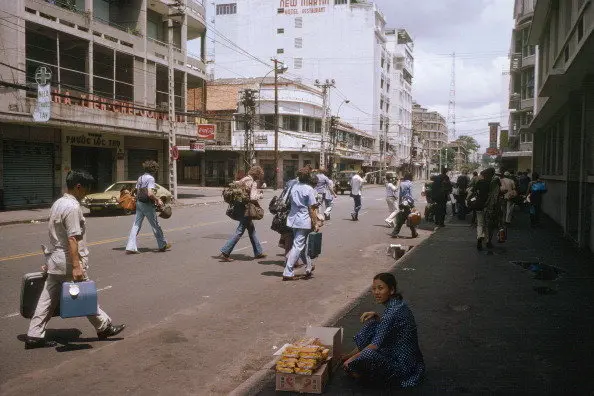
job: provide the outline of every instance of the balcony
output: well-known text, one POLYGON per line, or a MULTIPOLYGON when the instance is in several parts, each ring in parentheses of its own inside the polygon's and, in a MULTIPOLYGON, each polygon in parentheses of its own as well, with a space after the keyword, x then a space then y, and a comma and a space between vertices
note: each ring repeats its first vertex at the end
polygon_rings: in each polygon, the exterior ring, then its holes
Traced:
POLYGON ((509 104, 508 108, 513 111, 513 110, 517 111, 520 110, 520 94, 518 93, 514 93, 510 94, 509 104))
POLYGON ((520 53, 515 53, 511 55, 510 66, 510 70, 511 72, 515 72, 519 71, 522 67, 522 54, 520 53))
POLYGON ((202 0, 187 0, 186 14, 188 18, 188 30, 196 29, 202 32, 204 32, 206 28, 205 15, 205 9, 204 4, 202 0))
POLYGON ((521 64, 521 68, 534 67, 535 65, 535 54, 527 56, 523 58, 522 59, 521 64))

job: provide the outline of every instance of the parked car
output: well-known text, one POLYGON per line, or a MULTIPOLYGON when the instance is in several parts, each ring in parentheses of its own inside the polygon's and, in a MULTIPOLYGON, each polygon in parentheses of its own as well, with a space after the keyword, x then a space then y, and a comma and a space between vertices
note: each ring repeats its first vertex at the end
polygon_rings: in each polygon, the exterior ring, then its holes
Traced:
MULTIPOLYGON (((118 199, 122 190, 125 189, 131 192, 135 189, 136 181, 118 181, 107 188, 104 192, 91 194, 87 195, 81 202, 81 204, 92 212, 105 211, 125 211, 119 204, 118 199)), ((172 194, 165 188, 157 184, 153 190, 156 196, 166 204, 172 202, 172 194)))
POLYGON ((345 191, 351 191, 351 187, 350 183, 351 179, 354 175, 358 173, 358 171, 352 170, 346 171, 341 171, 336 174, 334 181, 334 188, 336 193, 344 194, 345 191))

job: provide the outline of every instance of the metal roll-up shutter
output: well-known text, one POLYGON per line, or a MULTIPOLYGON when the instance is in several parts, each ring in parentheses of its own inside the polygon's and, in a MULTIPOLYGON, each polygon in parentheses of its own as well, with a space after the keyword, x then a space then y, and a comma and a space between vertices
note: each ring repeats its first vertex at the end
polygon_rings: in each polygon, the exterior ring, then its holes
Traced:
POLYGON ((4 208, 12 208, 51 204, 53 200, 54 172, 54 148, 53 144, 4 140, 3 145, 3 162, 4 174, 3 178, 4 190, 4 208))
POLYGON ((135 180, 144 173, 144 168, 142 167, 142 163, 147 160, 153 160, 158 161, 158 150, 138 149, 128 149, 128 165, 127 180, 135 180))

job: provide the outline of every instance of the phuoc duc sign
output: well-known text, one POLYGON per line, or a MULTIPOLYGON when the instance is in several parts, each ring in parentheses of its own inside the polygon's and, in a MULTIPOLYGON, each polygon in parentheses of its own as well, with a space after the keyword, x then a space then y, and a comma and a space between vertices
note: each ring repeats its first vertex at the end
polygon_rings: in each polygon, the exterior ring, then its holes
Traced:
POLYGON ((283 13, 287 15, 305 14, 322 13, 326 12, 327 8, 326 6, 330 5, 330 0, 279 0, 279 9, 284 9, 283 13))

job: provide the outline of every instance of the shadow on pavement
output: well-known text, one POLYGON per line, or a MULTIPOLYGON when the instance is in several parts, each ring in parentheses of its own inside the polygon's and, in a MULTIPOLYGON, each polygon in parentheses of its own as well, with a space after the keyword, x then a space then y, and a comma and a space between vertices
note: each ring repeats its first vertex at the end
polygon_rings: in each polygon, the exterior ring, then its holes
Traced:
POLYGON ((261 275, 268 276, 278 277, 282 277, 283 276, 283 272, 277 271, 264 271, 266 272, 262 272, 261 275))

